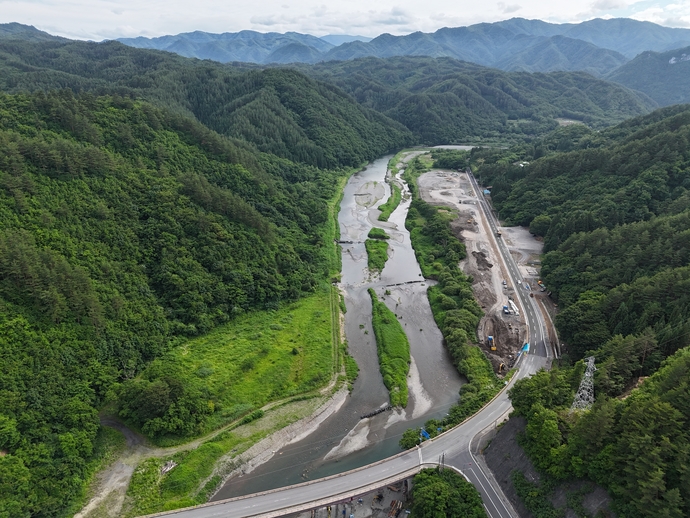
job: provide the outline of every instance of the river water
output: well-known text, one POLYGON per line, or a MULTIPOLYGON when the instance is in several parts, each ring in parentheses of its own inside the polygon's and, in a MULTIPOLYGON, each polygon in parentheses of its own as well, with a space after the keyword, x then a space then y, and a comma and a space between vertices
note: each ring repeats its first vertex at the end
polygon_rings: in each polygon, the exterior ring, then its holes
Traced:
POLYGON ((218 500, 298 483, 352 469, 384 458, 399 452, 398 440, 407 428, 420 425, 430 418, 445 416, 450 406, 456 402, 462 381, 442 344, 442 336, 434 321, 426 295, 428 284, 422 277, 404 222, 410 203, 409 198, 403 201, 386 222, 379 222, 376 207, 385 201, 390 194, 390 187, 385 181, 389 157, 377 160, 351 177, 346 185, 338 217, 342 241, 353 241, 342 245, 342 287, 346 301, 345 331, 350 353, 359 365, 360 373, 352 392, 340 409, 328 418, 309 436, 280 450, 268 461, 246 475, 230 479, 212 499, 218 500), (410 398, 406 409, 383 412, 372 418, 359 419, 363 415, 388 405, 388 394, 379 371, 375 340, 371 322, 371 303, 367 288, 374 288, 392 311, 398 315, 410 342, 412 360, 408 382, 410 398), (390 235, 389 259, 380 275, 371 275, 368 269, 364 242, 372 226, 384 228, 390 235))

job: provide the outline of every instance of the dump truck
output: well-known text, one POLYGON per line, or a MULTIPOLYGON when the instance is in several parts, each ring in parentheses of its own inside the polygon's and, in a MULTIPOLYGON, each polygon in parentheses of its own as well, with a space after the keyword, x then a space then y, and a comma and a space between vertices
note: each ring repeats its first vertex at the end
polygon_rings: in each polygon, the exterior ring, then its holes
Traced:
POLYGON ((489 335, 487 339, 490 350, 495 351, 496 351, 496 346, 494 341, 493 336, 489 335))

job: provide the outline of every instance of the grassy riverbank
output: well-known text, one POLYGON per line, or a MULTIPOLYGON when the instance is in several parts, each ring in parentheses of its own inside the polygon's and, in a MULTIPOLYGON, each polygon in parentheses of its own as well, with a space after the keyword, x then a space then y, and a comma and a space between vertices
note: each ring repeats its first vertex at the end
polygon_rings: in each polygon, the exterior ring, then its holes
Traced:
POLYGON ((314 412, 323 401, 322 397, 308 400, 297 400, 274 408, 264 414, 259 411, 249 415, 232 427, 226 430, 192 450, 173 452, 168 456, 147 459, 137 467, 127 491, 127 502, 122 514, 127 518, 206 503, 225 477, 241 463, 235 460, 260 440, 281 429, 314 412), (161 469, 169 459, 176 462, 177 466, 165 474, 161 474, 161 469), (233 460, 225 460, 228 453, 232 454, 233 460), (255 415, 256 419, 250 419, 255 415))
POLYGON ((383 377, 384 384, 390 392, 390 405, 406 407, 408 399, 407 378, 410 361, 410 349, 407 337, 395 314, 382 302, 378 298, 374 290, 370 288, 368 291, 372 301, 372 323, 375 335, 381 373, 383 377))
MULTIPOLYGON (((416 179, 430 168, 429 158, 418 157, 411 161, 404 176, 414 196, 406 221, 406 227, 410 232, 412 245, 425 278, 437 279, 438 285, 429 288, 428 295, 434 317, 444 337, 445 343, 458 370, 468 381, 461 389, 459 402, 449 410, 449 415, 442 420, 431 420, 425 427, 433 437, 439 428, 445 430, 458 424, 477 411, 497 393, 502 384, 496 377, 490 363, 480 348, 476 346, 476 331, 482 312, 473 295, 471 279, 458 268, 458 262, 466 256, 465 245, 451 232, 450 223, 457 215, 446 210, 442 212, 419 198, 416 179)), ((408 448, 419 442, 419 429, 411 429, 404 434, 400 443, 403 448, 408 448)))
MULTIPOLYGON (((341 250, 335 243, 339 237, 338 212, 344 186, 350 174, 339 179, 338 193, 328 203, 328 219, 323 226, 324 252, 329 258, 328 278, 316 287, 313 294, 271 311, 256 311, 238 315, 233 321, 202 336, 183 343, 152 364, 142 377, 151 376, 183 380, 185 387, 198 388, 208 409, 206 418, 191 436, 157 436, 154 441, 161 446, 175 446, 168 457, 157 452, 153 458, 144 459, 135 472, 128 488, 124 515, 133 516, 173 509, 205 502, 233 465, 218 468, 219 461, 230 453, 234 458, 263 438, 314 412, 323 400, 318 391, 330 381, 352 383, 357 376, 357 363, 347 354, 347 345, 340 340, 340 321, 344 306, 340 293, 329 281, 338 281, 341 267, 341 250), (161 474, 160 468, 170 458, 178 464, 170 473, 161 474), (183 444, 200 435, 209 435, 197 447, 183 444), (270 410, 264 413, 260 408, 269 403, 270 410)), ((104 503, 88 516, 100 515, 104 503)))

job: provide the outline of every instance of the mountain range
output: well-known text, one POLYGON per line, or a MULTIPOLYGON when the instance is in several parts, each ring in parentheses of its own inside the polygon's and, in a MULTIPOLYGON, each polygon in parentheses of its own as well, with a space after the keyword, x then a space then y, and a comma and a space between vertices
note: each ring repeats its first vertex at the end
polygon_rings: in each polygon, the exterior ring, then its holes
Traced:
MULTIPOLYGON (((556 24, 519 18, 454 28, 444 28, 432 33, 417 32, 403 36, 383 34, 371 40, 363 36, 333 35, 320 37, 293 32, 281 33, 262 33, 247 30, 236 33, 213 34, 200 31, 152 38, 122 38, 117 40, 131 47, 170 52, 186 57, 211 60, 223 63, 279 66, 356 60, 362 58, 383 58, 411 56, 440 58, 446 57, 512 72, 531 72, 578 71, 618 83, 645 94, 660 106, 685 102, 690 98, 690 62, 684 61, 683 54, 690 55, 690 29, 672 28, 630 19, 596 19, 576 24, 556 24)), ((24 24, 0 24, 0 40, 45 41, 69 41, 24 24)))
POLYGON ((443 28, 433 33, 417 32, 402 36, 383 34, 369 41, 359 37, 341 37, 329 36, 322 38, 291 32, 285 34, 244 31, 236 33, 210 34, 199 31, 155 38, 120 38, 121 42, 135 47, 171 51, 185 56, 224 62, 237 61, 263 64, 300 62, 305 63, 373 57, 413 56, 450 57, 508 71, 542 72, 576 70, 603 77, 644 51, 663 52, 690 45, 690 29, 670 28, 630 19, 596 19, 577 24, 556 24, 519 18, 493 23, 483 23, 465 27, 443 28))

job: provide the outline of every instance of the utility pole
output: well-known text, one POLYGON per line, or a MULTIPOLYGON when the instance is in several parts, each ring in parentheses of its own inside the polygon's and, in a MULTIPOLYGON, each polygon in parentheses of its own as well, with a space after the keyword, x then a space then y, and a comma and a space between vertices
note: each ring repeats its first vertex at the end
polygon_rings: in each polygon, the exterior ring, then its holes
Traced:
POLYGON ((587 358, 587 366, 577 393, 571 406, 570 413, 574 412, 576 410, 588 410, 594 402, 593 374, 596 369, 595 364, 595 359, 593 356, 587 358))

